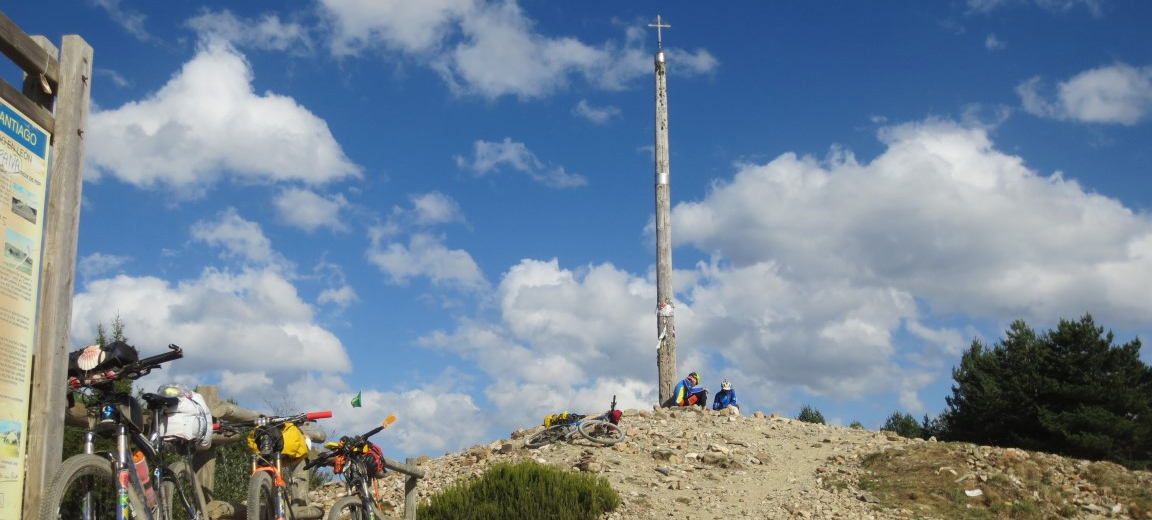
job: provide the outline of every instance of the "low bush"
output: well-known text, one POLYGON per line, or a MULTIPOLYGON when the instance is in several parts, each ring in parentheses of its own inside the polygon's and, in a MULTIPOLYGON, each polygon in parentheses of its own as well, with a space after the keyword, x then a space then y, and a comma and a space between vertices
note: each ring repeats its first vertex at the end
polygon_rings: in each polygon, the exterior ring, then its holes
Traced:
POLYGON ((433 496, 429 502, 418 507, 417 516, 418 520, 501 520, 515 518, 544 518, 558 520, 596 520, 619 506, 620 498, 604 478, 582 473, 574 473, 529 461, 514 464, 496 464, 483 475, 470 481, 458 483, 433 496))

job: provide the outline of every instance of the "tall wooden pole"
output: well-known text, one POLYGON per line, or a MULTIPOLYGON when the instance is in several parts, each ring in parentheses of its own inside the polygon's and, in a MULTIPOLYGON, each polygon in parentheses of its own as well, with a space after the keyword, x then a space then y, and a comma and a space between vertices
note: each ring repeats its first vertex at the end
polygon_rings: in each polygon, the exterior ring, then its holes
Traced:
MULTIPOLYGON (((45 216, 36 347, 34 360, 29 421, 29 431, 37 440, 29 443, 22 518, 37 518, 42 489, 61 462, 63 431, 66 403, 66 381, 82 186, 82 169, 93 66, 93 49, 80 36, 68 35, 63 38, 59 63, 60 75, 55 106, 55 125, 52 139, 51 164, 45 216)), ((37 38, 47 53, 55 54, 55 50, 46 39, 37 38)))
POLYGON ((663 25, 659 16, 656 24, 648 24, 658 29, 658 49, 655 55, 655 177, 657 268, 657 331, 659 343, 657 358, 660 403, 665 403, 672 397, 677 378, 676 373, 676 347, 674 313, 674 299, 671 277, 672 269, 670 227, 670 188, 668 110, 665 56, 662 50, 662 28, 670 28, 670 25, 663 25))

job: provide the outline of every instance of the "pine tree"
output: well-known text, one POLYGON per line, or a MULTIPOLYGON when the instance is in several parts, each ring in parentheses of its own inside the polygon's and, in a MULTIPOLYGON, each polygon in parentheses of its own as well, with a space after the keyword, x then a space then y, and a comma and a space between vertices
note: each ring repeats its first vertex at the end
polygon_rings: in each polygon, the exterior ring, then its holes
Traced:
POLYGON ((1090 314, 1077 321, 1061 320, 1055 330, 1039 335, 1022 321, 1013 322, 1004 339, 990 349, 977 339, 962 357, 960 366, 953 369, 952 396, 946 398, 948 408, 939 420, 941 438, 1043 451, 1083 458, 1114 461, 1140 467, 1152 458, 1152 370, 1139 359, 1140 339, 1117 346, 1113 345, 1113 335, 1096 326, 1090 314))

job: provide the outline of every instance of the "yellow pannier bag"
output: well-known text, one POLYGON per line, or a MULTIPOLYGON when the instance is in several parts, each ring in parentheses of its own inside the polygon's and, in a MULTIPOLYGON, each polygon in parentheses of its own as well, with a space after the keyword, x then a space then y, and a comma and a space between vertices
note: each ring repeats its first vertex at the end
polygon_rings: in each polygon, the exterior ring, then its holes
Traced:
POLYGON ((308 441, 304 433, 294 423, 286 423, 278 427, 269 427, 255 428, 248 433, 247 440, 248 447, 252 453, 260 453, 260 444, 258 439, 259 435, 274 435, 273 448, 278 448, 283 457, 295 462, 306 458, 309 453, 308 441))

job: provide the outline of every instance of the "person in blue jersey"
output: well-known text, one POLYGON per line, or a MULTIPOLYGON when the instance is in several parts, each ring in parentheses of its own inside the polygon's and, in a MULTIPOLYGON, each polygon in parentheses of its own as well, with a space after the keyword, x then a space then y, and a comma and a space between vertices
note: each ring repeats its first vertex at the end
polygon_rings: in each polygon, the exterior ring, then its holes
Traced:
POLYGON ((688 376, 677 384, 674 389, 672 397, 668 401, 664 403, 664 407, 683 407, 699 405, 703 408, 707 407, 708 393, 707 388, 699 386, 700 380, 700 375, 696 372, 691 372, 688 376))
POLYGON ((721 391, 714 395, 713 410, 718 411, 726 410, 737 415, 741 414, 738 406, 736 393, 732 386, 731 382, 727 379, 723 379, 721 383, 721 391))

